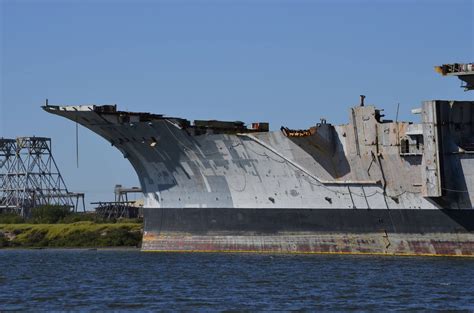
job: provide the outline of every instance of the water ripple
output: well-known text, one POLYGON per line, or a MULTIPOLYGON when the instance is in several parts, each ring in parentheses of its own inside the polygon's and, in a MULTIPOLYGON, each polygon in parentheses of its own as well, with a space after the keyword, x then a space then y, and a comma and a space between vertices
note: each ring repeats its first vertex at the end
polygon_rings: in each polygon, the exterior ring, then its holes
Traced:
POLYGON ((55 311, 61 310, 84 311, 110 310, 115 311, 197 311, 201 312, 308 311, 362 311, 425 310, 474 310, 474 261, 467 259, 445 258, 350 256, 223 254, 165 254, 143 253, 136 251, 54 250, 0 250, 0 310, 55 311))

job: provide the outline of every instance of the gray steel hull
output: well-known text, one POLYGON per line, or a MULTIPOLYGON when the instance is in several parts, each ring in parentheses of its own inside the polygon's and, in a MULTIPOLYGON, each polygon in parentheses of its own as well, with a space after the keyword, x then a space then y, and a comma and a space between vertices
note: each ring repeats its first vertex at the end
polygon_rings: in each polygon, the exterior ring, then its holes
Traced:
POLYGON ((422 123, 382 121, 380 111, 373 106, 351 107, 349 124, 334 126, 323 121, 307 130, 260 131, 243 127, 241 123, 211 121, 190 123, 186 120, 155 115, 117 111, 115 107, 80 106, 76 107, 46 106, 45 110, 81 123, 104 138, 124 154, 136 171, 145 195, 145 232, 143 240, 143 251, 226 251, 340 253, 367 253, 429 255, 474 255, 473 217, 474 207, 474 101, 425 101, 420 110, 422 123))

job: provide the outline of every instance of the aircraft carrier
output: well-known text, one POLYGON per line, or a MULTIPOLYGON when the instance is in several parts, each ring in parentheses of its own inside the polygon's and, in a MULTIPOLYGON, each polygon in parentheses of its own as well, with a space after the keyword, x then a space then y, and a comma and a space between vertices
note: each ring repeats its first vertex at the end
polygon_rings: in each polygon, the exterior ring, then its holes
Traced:
MULTIPOLYGON (((246 127, 245 123, 210 120, 189 120, 156 114, 119 111, 116 105, 43 106, 44 110, 81 124, 104 138, 128 159, 137 173, 145 197, 143 251, 250 252, 289 253, 344 253, 361 254, 474 256, 474 101, 434 100, 423 102, 411 112, 419 116, 420 123, 386 120, 381 109, 365 103, 362 95, 358 104, 347 111, 348 124, 334 125, 324 120, 307 129, 290 129, 283 126, 278 130, 270 132, 268 123, 258 122, 246 127)), ((474 65, 470 64, 446 64, 435 69, 442 74, 456 76, 465 82, 465 90, 474 90, 474 65)))

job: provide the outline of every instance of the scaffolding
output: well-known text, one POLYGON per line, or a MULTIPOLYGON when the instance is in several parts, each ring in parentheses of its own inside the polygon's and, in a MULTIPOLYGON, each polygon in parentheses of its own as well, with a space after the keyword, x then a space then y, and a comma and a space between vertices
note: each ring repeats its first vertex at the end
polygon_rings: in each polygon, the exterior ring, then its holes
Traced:
POLYGON ((98 217, 105 219, 124 218, 138 218, 142 216, 141 207, 136 206, 136 201, 121 201, 117 202, 113 201, 114 202, 93 202, 90 204, 97 205, 95 211, 98 217))
POLYGON ((52 154, 51 147, 51 139, 43 137, 19 137, 15 139, 0 138, 0 212, 12 212, 27 216, 32 208, 44 205, 55 205, 69 208, 73 211, 77 212, 81 199, 83 211, 85 211, 84 193, 77 193, 69 192, 61 175, 52 154))
POLYGON ((134 187, 128 188, 121 185, 115 185, 114 191, 115 197, 115 201, 107 202, 93 202, 90 204, 97 205, 95 211, 98 216, 104 219, 123 218, 139 218, 143 216, 142 207, 143 205, 138 201, 129 201, 128 193, 136 193, 143 194, 142 189, 138 187, 134 187))

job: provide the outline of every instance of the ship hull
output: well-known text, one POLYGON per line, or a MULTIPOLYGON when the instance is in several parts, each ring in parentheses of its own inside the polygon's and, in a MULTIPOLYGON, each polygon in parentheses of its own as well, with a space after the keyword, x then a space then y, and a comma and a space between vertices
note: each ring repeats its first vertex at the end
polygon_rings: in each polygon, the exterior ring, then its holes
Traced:
POLYGON ((382 209, 368 210, 346 209, 278 209, 192 208, 173 209, 167 208, 148 208, 144 210, 145 225, 142 251, 219 252, 316 253, 414 255, 455 256, 474 256, 474 212, 470 210, 390 210, 382 209))
POLYGON ((360 105, 349 109, 349 123, 340 125, 332 125, 323 120, 310 128, 301 130, 283 127, 275 131, 268 131, 268 126, 261 128, 258 122, 249 129, 240 122, 188 120, 147 113, 118 111, 115 106, 46 106, 45 110, 84 125, 104 138, 127 158, 135 169, 145 196, 143 251, 176 251, 304 253, 356 253, 410 255, 474 255, 474 101, 455 101, 433 100, 424 102, 417 111, 421 116, 421 123, 384 121, 382 111, 373 106, 360 105))

